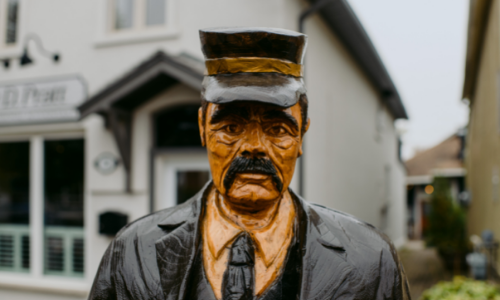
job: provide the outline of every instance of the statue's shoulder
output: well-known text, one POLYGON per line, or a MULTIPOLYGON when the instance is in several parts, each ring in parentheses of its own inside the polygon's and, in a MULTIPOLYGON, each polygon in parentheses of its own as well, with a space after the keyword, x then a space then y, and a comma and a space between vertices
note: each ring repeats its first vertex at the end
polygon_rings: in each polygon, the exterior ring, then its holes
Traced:
POLYGON ((144 241, 149 240, 156 240, 165 234, 165 229, 168 229, 169 224, 173 225, 183 223, 188 217, 192 215, 192 208, 193 202, 197 199, 192 199, 182 204, 155 212, 142 217, 128 224, 116 235, 115 240, 116 243, 138 240, 144 241))
POLYGON ((354 216, 344 212, 329 208, 319 204, 309 203, 310 208, 319 215, 327 227, 347 246, 367 248, 367 252, 379 253, 381 251, 386 250, 395 255, 397 255, 396 250, 392 242, 388 236, 374 226, 357 218, 354 216))
POLYGON ((321 235, 318 239, 324 246, 331 249, 352 267, 352 282, 351 291, 358 289, 360 293, 371 293, 370 291, 384 290, 383 295, 393 295, 392 299, 410 299, 406 276, 395 247, 389 238, 381 231, 370 224, 360 220, 352 215, 316 204, 307 203, 309 219, 309 225, 317 227, 321 235), (326 243, 322 243, 321 240, 326 241, 326 243))

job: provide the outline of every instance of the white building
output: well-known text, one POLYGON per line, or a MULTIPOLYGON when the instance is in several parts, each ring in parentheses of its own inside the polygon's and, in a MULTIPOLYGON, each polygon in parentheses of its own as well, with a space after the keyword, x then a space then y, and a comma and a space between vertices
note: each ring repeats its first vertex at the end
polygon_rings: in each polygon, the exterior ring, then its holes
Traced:
MULTIPOLYGON (((113 232, 105 218, 134 220, 153 211, 173 205, 189 196, 209 178, 207 158, 197 139, 196 112, 199 105, 203 66, 198 34, 200 28, 223 26, 263 26, 298 30, 299 14, 317 2, 296 0, 212 1, 190 0, 0 0, 0 58, 4 63, 0 70, 0 299, 85 299, 102 255, 112 238, 99 232, 113 232), (27 44, 28 50, 20 66, 20 57, 27 44)), ((399 156, 399 141, 394 125, 395 119, 407 117, 398 93, 366 33, 345 0, 337 0, 313 13, 304 23, 309 38, 305 70, 310 108, 311 127, 305 138, 305 156, 291 186, 308 200, 352 214, 386 232, 398 246, 405 241, 405 170, 399 156)))

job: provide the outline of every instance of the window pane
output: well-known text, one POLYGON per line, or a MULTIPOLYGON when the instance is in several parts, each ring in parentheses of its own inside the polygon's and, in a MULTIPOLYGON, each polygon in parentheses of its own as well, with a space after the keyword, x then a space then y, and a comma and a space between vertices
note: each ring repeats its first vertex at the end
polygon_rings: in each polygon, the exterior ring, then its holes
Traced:
POLYGON ((45 247, 44 251, 45 259, 45 274, 68 276, 83 276, 83 256, 84 232, 83 228, 84 218, 83 206, 84 194, 84 140, 79 140, 46 141, 44 145, 44 175, 45 181, 44 185, 45 197, 44 214, 45 230, 45 247))
POLYGON ((146 11, 146 25, 148 26, 161 25, 165 24, 165 15, 166 11, 165 7, 166 3, 165 4, 166 0, 147 0, 146 11))
POLYGON ((76 273, 83 273, 84 271, 84 242, 83 238, 79 239, 74 239, 73 242, 73 261, 72 259, 73 267, 73 271, 76 273))
POLYGON ((45 141, 45 162, 44 174, 45 182, 44 186, 45 196, 45 225, 60 226, 83 227, 83 198, 84 156, 84 140, 64 140, 62 141, 45 141))
POLYGON ((6 32, 6 36, 5 43, 8 44, 12 44, 16 43, 17 39, 18 21, 18 16, 19 0, 8 0, 7 5, 7 17, 6 32))
POLYGON ((155 143, 157 147, 201 147, 201 142, 198 121, 198 113, 199 105, 185 105, 172 108, 158 114, 155 119, 155 143))
POLYGON ((200 191, 203 186, 207 183, 210 178, 209 171, 177 171, 177 204, 183 203, 190 198, 200 191))
POLYGON ((14 143, 0 143, 0 271, 28 272, 30 267, 29 254, 29 180, 30 174, 29 169, 30 159, 30 153, 29 142, 18 142, 14 143))
POLYGON ((115 0, 115 29, 125 29, 133 27, 134 4, 134 0, 115 0))
POLYGON ((46 269, 50 271, 55 271, 64 272, 64 242, 62 238, 54 237, 47 237, 46 240, 47 246, 46 265, 46 269))

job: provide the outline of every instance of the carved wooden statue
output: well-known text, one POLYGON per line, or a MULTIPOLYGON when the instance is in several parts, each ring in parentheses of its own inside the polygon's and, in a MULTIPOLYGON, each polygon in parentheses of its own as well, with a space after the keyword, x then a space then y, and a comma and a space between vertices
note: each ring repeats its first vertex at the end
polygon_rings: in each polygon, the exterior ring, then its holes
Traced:
POLYGON ((409 299, 407 281, 395 250, 389 239, 372 226, 343 213, 307 202, 289 189, 297 158, 301 156, 303 137, 311 124, 307 116, 308 102, 302 77, 306 36, 292 31, 262 28, 223 28, 200 31, 202 49, 206 59, 207 73, 203 82, 202 105, 199 111, 199 125, 202 144, 206 147, 213 179, 196 195, 184 204, 155 213, 133 222, 120 232, 105 253, 90 295, 90 299, 199 299, 214 300, 259 299, 266 300, 289 299, 315 300, 330 299, 409 299))

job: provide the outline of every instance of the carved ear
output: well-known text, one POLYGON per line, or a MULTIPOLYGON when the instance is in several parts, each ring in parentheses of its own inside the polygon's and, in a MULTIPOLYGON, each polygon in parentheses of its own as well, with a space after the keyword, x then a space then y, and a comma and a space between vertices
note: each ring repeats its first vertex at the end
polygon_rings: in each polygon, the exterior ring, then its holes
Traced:
POLYGON ((201 107, 200 107, 198 111, 198 122, 200 134, 201 141, 201 145, 204 147, 206 146, 205 129, 205 124, 203 124, 203 111, 201 107))
POLYGON ((307 120, 307 125, 306 126, 303 134, 305 134, 308 130, 311 122, 309 117, 307 120))

